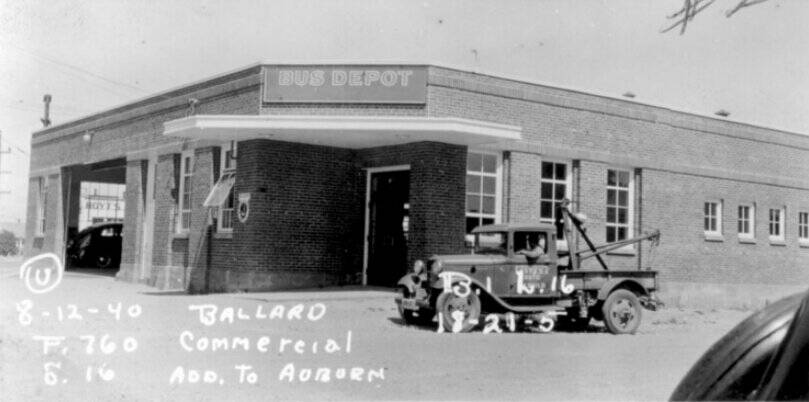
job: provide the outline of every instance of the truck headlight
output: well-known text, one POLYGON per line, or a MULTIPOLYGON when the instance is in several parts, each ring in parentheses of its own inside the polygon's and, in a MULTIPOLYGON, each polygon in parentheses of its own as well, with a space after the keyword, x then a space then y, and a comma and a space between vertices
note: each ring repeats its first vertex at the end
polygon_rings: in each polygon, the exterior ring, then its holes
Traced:
POLYGON ((421 260, 416 260, 414 263, 413 269, 413 273, 417 275, 421 273, 424 269, 424 262, 421 260))
POLYGON ((439 260, 434 260, 431 265, 431 271, 432 273, 437 275, 438 274, 442 271, 443 265, 441 261, 439 260))

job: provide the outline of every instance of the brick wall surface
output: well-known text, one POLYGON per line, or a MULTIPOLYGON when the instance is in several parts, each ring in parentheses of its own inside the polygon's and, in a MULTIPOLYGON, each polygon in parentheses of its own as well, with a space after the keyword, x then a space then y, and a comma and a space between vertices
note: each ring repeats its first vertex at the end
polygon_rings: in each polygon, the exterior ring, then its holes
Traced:
MULTIPOLYGON (((291 271, 306 274, 314 272, 327 272, 336 277, 343 276, 343 269, 355 269, 361 262, 362 249, 356 237, 351 237, 362 224, 362 203, 357 202, 357 172, 350 150, 265 140, 239 142, 237 179, 235 187, 237 193, 250 193, 250 213, 246 223, 234 223, 233 244, 238 255, 239 265, 229 269, 237 274, 246 270, 285 274, 291 271)), ((279 288, 287 286, 281 280, 270 276, 262 279, 258 278, 251 288, 279 288)), ((312 286, 323 282, 307 284, 312 286)))
POLYGON ((511 152, 508 160, 504 164, 507 170, 504 174, 505 182, 503 188, 504 200, 505 220, 515 222, 536 222, 540 220, 540 185, 541 159, 538 155, 520 152, 511 152))
POLYGON ((27 259, 44 251, 42 250, 44 239, 36 236, 36 230, 38 223, 38 215, 39 189, 40 181, 44 179, 41 177, 33 177, 29 179, 26 214, 26 222, 25 247, 24 253, 27 259))
MULTIPOLYGON (((809 278, 809 248, 800 247, 797 241, 797 212, 808 210, 809 190, 809 137, 732 123, 616 100, 434 67, 428 89, 428 115, 461 117, 522 126, 522 145, 508 147, 511 158, 503 163, 512 172, 504 177, 504 208, 509 219, 516 221, 538 219, 539 164, 542 159, 574 161, 580 165, 572 180, 574 209, 588 215, 588 233, 597 243, 605 240, 606 168, 616 167, 640 173, 635 184, 634 234, 657 229, 662 231, 661 244, 650 257, 646 243, 640 251, 644 266, 651 264, 661 271, 661 286, 677 303, 689 304, 688 297, 703 303, 710 298, 729 303, 728 294, 739 300, 754 300, 753 295, 735 290, 741 286, 761 285, 765 301, 789 284, 806 283, 809 278), (723 199, 724 242, 706 242, 703 230, 703 202, 710 199, 723 199), (740 243, 736 232, 737 208, 740 202, 756 204, 756 244, 740 243), (786 245, 770 245, 766 231, 768 209, 786 205, 786 245), (715 291, 707 298, 694 292, 693 283, 711 284, 715 291), (640 161, 641 166, 626 164, 627 160, 640 161)), ((637 269, 638 249, 633 253, 608 255, 605 259, 612 269, 637 269)), ((584 265, 598 270, 594 260, 584 265)))
POLYGON ((644 175, 644 227, 661 227, 662 242, 656 260, 664 278, 672 281, 747 284, 785 285, 798 283, 809 284, 809 248, 800 247, 797 238, 798 211, 809 211, 809 199, 805 191, 675 174, 670 172, 646 171, 644 175), (723 241, 707 241, 703 229, 703 205, 706 200, 722 200, 723 241), (737 227, 737 206, 742 203, 755 205, 755 244, 739 242, 737 227), (785 245, 772 245, 768 237, 768 212, 770 208, 786 207, 785 245))
MULTIPOLYGON (((749 172, 767 176, 805 178, 809 175, 809 136, 793 145, 792 135, 784 134, 785 139, 779 143, 735 137, 712 132, 681 128, 672 125, 596 112, 474 92, 453 88, 430 86, 428 90, 428 116, 453 116, 521 126, 524 139, 546 146, 567 148, 578 151, 595 151, 610 154, 616 157, 632 155, 653 163, 657 161, 675 162, 684 165, 738 172, 749 172), (772 159, 772 155, 780 155, 776 164, 772 159)), ((645 106, 626 103, 623 108, 649 108, 645 106)), ((680 119, 706 120, 695 116, 683 115, 680 119)), ((509 85, 506 81, 499 85, 509 85)))
MULTIPOLYGON (((121 262, 118 277, 126 280, 133 281, 139 280, 137 273, 139 266, 143 227, 143 221, 140 219, 131 219, 127 224, 123 226, 122 239, 121 262)), ((124 216, 141 216, 144 206, 144 187, 143 189, 146 160, 133 160, 126 163, 126 189, 124 195, 125 201, 124 212, 124 216)))
MULTIPOLYGON (((155 168, 155 198, 154 202, 155 224, 153 239, 152 272, 151 276, 153 284, 162 287, 167 287, 165 283, 157 283, 157 278, 164 278, 163 272, 171 267, 183 266, 183 259, 174 258, 174 240, 176 224, 178 182, 175 176, 175 165, 179 163, 179 155, 168 154, 159 156, 155 168)), ((129 214, 124 219, 129 220, 129 214)))
POLYGON ((211 147, 204 147, 194 149, 193 174, 191 184, 191 221, 188 238, 188 290, 193 293, 207 292, 206 283, 211 267, 210 262, 212 250, 207 246, 212 237, 209 233, 215 229, 209 216, 209 210, 203 204, 214 183, 214 159, 219 155, 218 150, 211 147))

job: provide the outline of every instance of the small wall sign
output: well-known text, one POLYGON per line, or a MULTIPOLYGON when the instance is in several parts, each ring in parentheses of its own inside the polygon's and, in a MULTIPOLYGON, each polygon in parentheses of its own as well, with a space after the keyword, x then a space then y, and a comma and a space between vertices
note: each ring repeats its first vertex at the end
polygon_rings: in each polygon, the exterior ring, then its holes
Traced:
POLYGON ((239 193, 238 196, 237 217, 241 223, 245 223, 247 221, 249 214, 249 209, 250 193, 239 193))

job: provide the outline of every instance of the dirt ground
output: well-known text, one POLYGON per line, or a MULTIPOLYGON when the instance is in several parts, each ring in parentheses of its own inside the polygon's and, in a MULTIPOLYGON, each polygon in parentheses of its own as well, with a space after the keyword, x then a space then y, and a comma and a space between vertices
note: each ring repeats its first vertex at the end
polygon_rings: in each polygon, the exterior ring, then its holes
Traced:
POLYGON ((696 359, 718 338, 751 312, 729 310, 709 311, 666 309, 656 312, 644 311, 643 323, 637 335, 615 336, 594 325, 585 333, 560 333, 440 334, 429 328, 401 325, 390 290, 336 289, 291 292, 227 294, 192 296, 116 281, 110 276, 68 271, 57 288, 46 294, 31 294, 19 277, 19 261, 1 261, 0 266, 0 394, 3 400, 149 400, 193 401, 256 400, 665 400, 696 359), (192 306, 205 304, 217 307, 217 322, 206 326, 192 306), (210 338, 223 338, 237 349, 211 351, 210 338), (46 354, 44 336, 64 336, 46 354), (227 307, 233 307, 234 323, 218 320, 227 307), (250 350, 245 351, 241 342, 232 343, 234 336, 249 343, 250 350), (301 319, 296 318, 294 306, 302 304, 301 319), (269 318, 271 312, 280 313, 283 308, 283 318, 269 318), (238 307, 245 318, 238 319, 238 307))

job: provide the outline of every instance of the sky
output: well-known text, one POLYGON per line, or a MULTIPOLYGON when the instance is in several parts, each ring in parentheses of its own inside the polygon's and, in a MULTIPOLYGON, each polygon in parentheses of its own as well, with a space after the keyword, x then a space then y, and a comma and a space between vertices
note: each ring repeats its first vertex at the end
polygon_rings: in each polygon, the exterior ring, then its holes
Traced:
POLYGON ((718 0, 690 22, 684 36, 677 31, 659 33, 671 23, 665 17, 682 7, 683 0, 385 1, 348 0, 294 1, 248 0, 136 0, 0 1, 0 130, 3 150, 11 149, 11 154, 0 154, 0 170, 10 170, 11 174, 0 174, 0 199, 0 222, 24 220, 31 133, 41 128, 43 94, 52 94, 51 119, 55 125, 136 100, 151 94, 259 62, 317 62, 332 61, 433 63, 617 97, 629 91, 637 95, 633 100, 709 116, 721 109, 731 112, 728 120, 766 126, 809 135, 809 7, 809 0, 772 0, 744 9, 727 19, 724 14, 739 0, 718 0))

